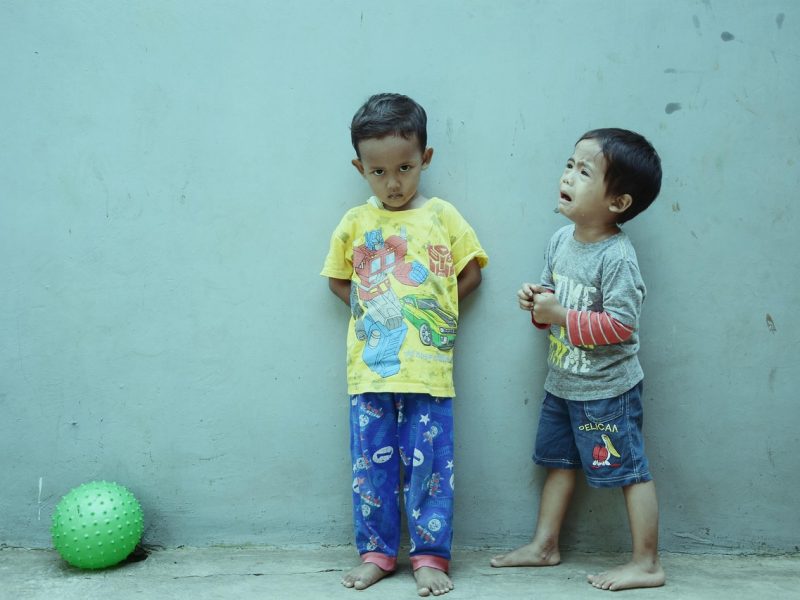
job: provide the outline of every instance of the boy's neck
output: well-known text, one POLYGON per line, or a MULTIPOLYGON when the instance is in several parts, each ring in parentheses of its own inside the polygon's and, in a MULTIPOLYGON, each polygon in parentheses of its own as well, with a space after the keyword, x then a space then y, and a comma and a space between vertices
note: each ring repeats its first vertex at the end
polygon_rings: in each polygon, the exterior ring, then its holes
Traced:
POLYGON ((407 209, 415 209, 420 208, 428 202, 429 198, 424 196, 419 193, 418 192, 415 196, 406 206, 407 209))
POLYGON ((605 223, 593 225, 581 225, 575 224, 575 228, 573 237, 577 241, 584 243, 596 243, 617 235, 621 231, 619 227, 616 223, 605 223))

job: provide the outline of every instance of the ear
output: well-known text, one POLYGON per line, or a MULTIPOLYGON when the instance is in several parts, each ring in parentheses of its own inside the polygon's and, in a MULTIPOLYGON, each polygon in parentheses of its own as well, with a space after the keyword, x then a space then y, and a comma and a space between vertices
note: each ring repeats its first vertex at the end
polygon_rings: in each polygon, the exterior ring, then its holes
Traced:
POLYGON ((423 153, 422 158, 422 167, 421 165, 422 170, 427 169, 430 164, 434 151, 432 147, 427 147, 423 153))
POLYGON ((630 194, 623 194, 616 197, 611 200, 609 206, 609 210, 614 213, 620 214, 629 208, 632 204, 632 198, 630 194))
POLYGON ((361 175, 363 177, 365 176, 365 172, 364 167, 360 159, 356 158, 351 161, 351 163, 358 171, 361 175))

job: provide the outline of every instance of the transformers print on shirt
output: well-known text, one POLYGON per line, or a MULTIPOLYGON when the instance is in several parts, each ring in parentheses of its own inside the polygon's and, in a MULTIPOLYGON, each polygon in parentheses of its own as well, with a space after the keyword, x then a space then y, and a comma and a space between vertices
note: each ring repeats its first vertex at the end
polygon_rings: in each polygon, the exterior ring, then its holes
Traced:
POLYGON ((431 277, 452 276, 454 270, 449 249, 443 246, 428 246, 429 269, 417 260, 407 261, 407 242, 403 231, 384 239, 382 229, 366 231, 365 243, 353 249, 353 268, 358 279, 351 288, 351 303, 356 338, 365 343, 362 354, 363 361, 371 370, 384 378, 394 375, 400 371, 400 350, 408 331, 407 321, 417 330, 421 344, 443 351, 451 350, 454 346, 457 330, 457 317, 443 310, 433 294, 411 293, 399 297, 393 288, 393 283, 412 288, 420 288, 431 277))

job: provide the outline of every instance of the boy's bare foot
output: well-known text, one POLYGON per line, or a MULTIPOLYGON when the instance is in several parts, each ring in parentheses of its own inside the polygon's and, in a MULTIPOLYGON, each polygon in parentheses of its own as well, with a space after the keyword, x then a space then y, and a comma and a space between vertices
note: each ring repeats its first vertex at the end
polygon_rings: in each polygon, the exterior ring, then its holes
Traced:
POLYGON ((361 590, 366 589, 377 582, 391 573, 383 570, 373 563, 369 562, 364 562, 349 571, 342 579, 342 584, 346 587, 361 590))
POLYGON ((665 581, 665 573, 659 562, 644 564, 631 562, 606 572, 587 576, 589 583, 595 588, 613 591, 636 588, 657 587, 664 585, 665 581))
POLYGON ((553 566, 560 563, 560 554, 557 547, 549 548, 541 546, 537 543, 532 542, 516 549, 506 554, 493 557, 490 561, 491 567, 539 566, 553 566))
POLYGON ((445 594, 454 589, 452 581, 446 572, 430 567, 420 567, 413 572, 417 583, 417 589, 419 596, 425 597, 431 595, 437 596, 445 594))

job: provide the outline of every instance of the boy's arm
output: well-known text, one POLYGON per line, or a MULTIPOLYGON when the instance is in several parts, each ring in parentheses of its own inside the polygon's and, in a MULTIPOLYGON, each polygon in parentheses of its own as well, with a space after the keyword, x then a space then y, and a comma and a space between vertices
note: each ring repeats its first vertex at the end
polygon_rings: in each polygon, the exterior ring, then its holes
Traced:
POLYGON ((341 279, 329 277, 329 289, 348 306, 350 306, 351 282, 350 280, 341 279))
POLYGON ((632 336, 634 328, 621 322, 613 317, 608 312, 586 311, 568 310, 566 316, 566 326, 568 339, 574 346, 595 346, 616 344, 624 342, 632 336))
POLYGON ((623 323, 612 317, 608 312, 590 311, 581 311, 563 308, 552 293, 539 293, 534 296, 532 317, 534 324, 541 323, 557 324, 566 327, 567 338, 574 346, 595 346, 617 344, 625 341, 633 335, 634 328, 623 323))
POLYGON ((482 280, 481 270, 477 259, 473 259, 469 261, 458 275, 457 279, 458 301, 462 300, 479 286, 482 280))
POLYGON ((623 343, 632 337, 637 325, 637 319, 645 293, 644 286, 635 261, 624 259, 604 261, 602 284, 602 306, 594 310, 567 310, 565 317, 566 336, 574 346, 603 346, 623 343))

